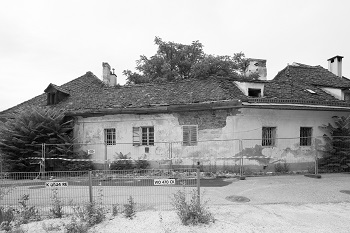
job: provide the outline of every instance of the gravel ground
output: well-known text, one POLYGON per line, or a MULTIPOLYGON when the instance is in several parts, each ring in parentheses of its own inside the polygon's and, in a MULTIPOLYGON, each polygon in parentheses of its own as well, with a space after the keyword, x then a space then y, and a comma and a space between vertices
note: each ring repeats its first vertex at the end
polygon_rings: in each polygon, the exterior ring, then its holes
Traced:
MULTIPOLYGON (((89 232, 102 233, 123 232, 127 233, 140 232, 146 233, 175 232, 206 232, 210 233, 241 232, 303 232, 308 233, 313 232, 317 233, 326 232, 348 233, 350 228, 350 203, 326 203, 321 204, 304 204, 300 205, 290 204, 275 204, 253 205, 240 204, 225 206, 219 206, 211 207, 210 209, 217 221, 209 225, 193 226, 182 226, 174 211, 150 211, 138 212, 135 218, 132 220, 119 216, 107 220, 91 229, 89 232)), ((27 233, 64 232, 62 226, 60 230, 54 231, 47 231, 51 227, 62 225, 63 222, 67 222, 67 219, 60 220, 51 219, 40 222, 36 222, 21 226, 27 233), (45 223, 46 230, 43 227, 45 223)))

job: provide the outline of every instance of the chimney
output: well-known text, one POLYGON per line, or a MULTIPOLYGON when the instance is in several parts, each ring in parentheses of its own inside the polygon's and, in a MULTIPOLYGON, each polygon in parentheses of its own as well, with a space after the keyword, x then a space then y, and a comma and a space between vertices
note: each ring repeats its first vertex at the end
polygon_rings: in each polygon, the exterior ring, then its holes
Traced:
POLYGON ((246 70, 245 75, 247 78, 250 74, 254 73, 258 73, 259 75, 259 80, 266 80, 267 78, 267 72, 266 63, 267 61, 263 59, 248 58, 249 64, 246 70))
POLYGON ((338 56, 336 56, 331 58, 327 60, 328 62, 328 70, 337 76, 341 78, 342 78, 342 58, 344 57, 336 55, 338 56))
POLYGON ((114 72, 114 70, 113 68, 113 72, 111 72, 111 68, 109 64, 105 62, 102 63, 103 71, 103 81, 106 85, 111 86, 115 86, 117 83, 117 77, 114 72))

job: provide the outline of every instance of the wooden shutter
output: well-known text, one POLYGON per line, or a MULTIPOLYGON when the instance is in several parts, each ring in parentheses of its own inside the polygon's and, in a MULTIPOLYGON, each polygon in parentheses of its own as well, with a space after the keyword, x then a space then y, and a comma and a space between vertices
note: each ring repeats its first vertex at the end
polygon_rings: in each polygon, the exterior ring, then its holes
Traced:
POLYGON ((133 127, 133 145, 135 146, 139 146, 141 143, 141 136, 140 127, 133 127))
POLYGON ((197 145, 197 126, 183 126, 183 145, 186 146, 190 146, 197 145))

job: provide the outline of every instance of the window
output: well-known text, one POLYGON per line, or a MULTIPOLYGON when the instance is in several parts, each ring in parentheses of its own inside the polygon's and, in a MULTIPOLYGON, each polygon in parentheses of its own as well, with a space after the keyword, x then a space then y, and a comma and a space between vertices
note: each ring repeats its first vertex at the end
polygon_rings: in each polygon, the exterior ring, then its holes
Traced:
POLYGON ((148 127, 133 127, 133 145, 148 145, 146 146, 154 145, 154 127, 152 126, 148 127))
POLYGON ((248 88, 248 96, 253 97, 261 97, 261 89, 252 88, 248 88))
POLYGON ((276 138, 276 127, 263 127, 262 130, 262 146, 275 146, 276 138))
POLYGON ((198 126, 194 125, 195 126, 183 126, 183 145, 186 146, 193 146, 197 145, 197 136, 198 126))
POLYGON ((344 100, 348 102, 350 102, 350 92, 348 91, 344 91, 344 100))
POLYGON ((311 146, 312 132, 312 128, 310 127, 300 127, 300 146, 311 146))
POLYGON ((104 140, 106 145, 116 145, 116 133, 115 128, 107 128, 109 129, 104 129, 104 140))
POLYGON ((50 105, 56 104, 57 100, 57 98, 56 93, 48 93, 47 96, 47 104, 50 105))

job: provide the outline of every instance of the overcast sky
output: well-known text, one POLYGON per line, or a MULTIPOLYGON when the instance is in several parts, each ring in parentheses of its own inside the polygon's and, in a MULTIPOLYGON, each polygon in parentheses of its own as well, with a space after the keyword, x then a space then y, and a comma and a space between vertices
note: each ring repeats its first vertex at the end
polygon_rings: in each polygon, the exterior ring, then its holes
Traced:
POLYGON ((204 53, 218 55, 231 55, 241 51, 245 53, 246 57, 266 59, 268 80, 272 78, 289 63, 297 62, 328 67, 327 59, 337 55, 343 56, 343 75, 350 78, 350 0, 294 0, 290 1, 276 0, 252 0, 248 1, 222 0, 129 0, 125 1, 89 0, 54 0, 10 0, 0 2, 0 111, 10 108, 42 93, 50 83, 61 85, 90 71, 101 78, 102 74, 102 62, 108 62, 115 70, 120 84, 125 84, 125 78, 121 72, 126 69, 133 70, 140 55, 150 56, 156 53, 154 39, 156 35, 164 40, 187 44, 198 39, 204 46, 204 53))

